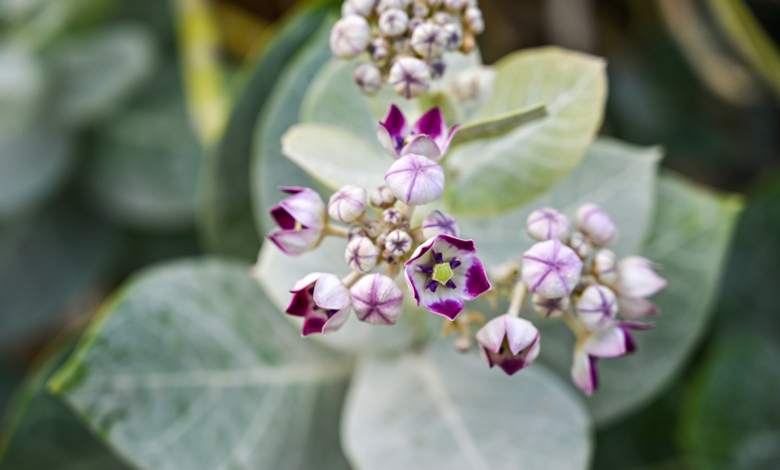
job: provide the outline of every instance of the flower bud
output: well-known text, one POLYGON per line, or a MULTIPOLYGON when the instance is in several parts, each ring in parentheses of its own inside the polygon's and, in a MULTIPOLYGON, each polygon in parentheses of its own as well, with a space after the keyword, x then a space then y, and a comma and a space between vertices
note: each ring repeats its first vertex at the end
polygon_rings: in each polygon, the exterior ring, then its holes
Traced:
POLYGON ((400 230, 394 230, 387 235, 384 245, 387 251, 389 251, 392 256, 399 258, 405 255, 411 250, 412 244, 412 238, 407 232, 400 230))
POLYGON ((561 316, 568 310, 570 303, 569 297, 565 297, 549 299, 536 294, 534 294, 532 298, 532 302, 535 310, 542 316, 546 318, 556 318, 561 316))
POLYGON ((395 197, 387 186, 383 185, 375 189, 372 193, 370 198, 371 204, 377 207, 385 209, 393 206, 396 201, 395 197))
POLYGON ((365 63, 356 67, 352 77, 361 92, 369 96, 373 96, 381 90, 384 84, 379 68, 372 63, 365 63))
POLYGON ((420 3, 418 3, 414 5, 412 12, 413 12, 413 16, 419 18, 423 18, 427 17, 430 11, 428 7, 424 4, 420 3))
POLYGON ((407 7, 409 3, 403 0, 380 0, 377 6, 376 10, 380 15, 386 11, 392 9, 399 9, 403 10, 407 7))
POLYGON ((351 15, 359 15, 363 17, 369 17, 371 14, 376 0, 346 0, 342 5, 341 10, 342 16, 345 17, 351 15))
POLYGON ((433 161, 423 156, 412 154, 407 154, 393 163, 385 176, 385 180, 393 195, 408 205, 424 205, 440 199, 443 193, 445 179, 442 167, 433 161))
POLYGON ((615 266, 616 262, 616 255, 610 250, 604 249, 598 251, 594 257, 592 270, 602 284, 611 285, 616 283, 618 279, 617 271, 615 266))
POLYGON ((353 239, 348 243, 345 255, 345 260, 353 271, 360 273, 368 273, 376 266, 378 257, 380 253, 378 248, 373 244, 369 238, 365 237, 358 237, 353 239))
POLYGON ((364 17, 357 15, 349 15, 336 22, 331 32, 330 41, 330 46, 334 56, 344 59, 353 59, 366 50, 370 37, 370 28, 368 22, 364 17))
POLYGON ((376 325, 393 325, 398 321, 403 311, 403 293, 392 279, 381 274, 371 274, 360 279, 350 290, 353 308, 361 321, 376 325))
POLYGON ((443 26, 449 24, 451 24, 453 20, 452 16, 448 13, 443 11, 439 11, 434 14, 433 19, 434 23, 439 24, 437 25, 443 26))
POLYGON ((326 334, 338 330, 348 318, 350 301, 349 292, 334 274, 312 273, 295 283, 292 290, 293 296, 292 300, 286 311, 289 315, 304 317, 302 336, 307 336, 314 333, 326 334))
POLYGON ((348 185, 343 187, 331 196, 328 206, 328 213, 332 219, 346 224, 350 224, 356 221, 365 213, 366 207, 366 191, 361 187, 353 185, 348 185))
POLYGON ((506 374, 510 376, 529 365, 536 359, 540 350, 540 336, 538 330, 527 320, 505 314, 491 320, 477 332, 476 339, 482 348, 483 355, 491 368, 496 365, 503 369, 506 374))
POLYGON ((401 220, 401 212, 394 208, 390 208, 383 211, 382 216, 384 222, 389 226, 394 226, 398 224, 401 220))
POLYGON ((551 208, 542 208, 534 211, 528 216, 526 224, 526 230, 531 237, 539 241, 543 241, 553 239, 566 240, 570 234, 571 228, 567 218, 560 212, 551 208))
POLYGON ((442 34, 446 41, 446 49, 449 51, 454 51, 458 49, 461 45, 463 40, 463 32, 459 24, 446 24, 442 26, 442 34))
POLYGON ((425 62, 416 58, 403 56, 396 59, 391 68, 389 73, 388 82, 398 94, 408 99, 415 98, 429 89, 431 77, 429 68, 425 62))
POLYGON ((423 221, 421 227, 423 238, 428 239, 441 234, 458 237, 459 233, 459 228, 456 220, 451 215, 437 210, 430 213, 423 221))
POLYGON ((402 35, 407 29, 409 21, 409 17, 405 11, 398 9, 388 9, 381 14, 379 18, 379 29, 385 35, 393 37, 402 35))
POLYGON ((531 292, 546 298, 558 298, 570 295, 579 282, 582 266, 582 261, 573 250, 556 239, 537 243, 523 254, 522 278, 531 292))
POLYGON ((576 306, 580 319, 587 329, 591 331, 596 331, 610 324, 617 314, 618 308, 616 296, 612 290, 605 286, 599 285, 591 285, 585 289, 576 306))
POLYGON ((439 56, 431 59, 429 65, 432 79, 438 79, 443 76, 446 69, 446 64, 443 57, 439 56))
POLYGON ((618 285, 618 291, 621 296, 636 298, 650 297, 665 287, 666 281, 656 274, 657 265, 642 257, 638 256, 630 256, 619 261, 617 268, 617 272, 619 280, 618 285))
POLYGON ((452 12, 458 12, 463 9, 466 5, 466 0, 444 0, 444 4, 447 9, 452 12))
POLYGON ((327 220, 325 204, 318 193, 312 189, 293 187, 282 187, 281 190, 291 195, 269 210, 270 214, 281 229, 268 235, 267 239, 272 242, 285 253, 291 256, 297 256, 318 246, 324 235, 327 220))
POLYGON ((617 230, 614 224, 609 217, 601 208, 594 204, 585 204, 576 211, 575 218, 578 229, 586 235, 594 246, 602 246, 608 244, 613 241, 616 236, 617 230))
POLYGON ((447 41, 442 32, 441 27, 433 23, 425 23, 414 30, 411 39, 411 45, 414 51, 425 59, 428 60, 441 55, 446 49, 447 45, 447 41))
POLYGON ((572 234, 569 241, 568 245, 576 252, 581 259, 586 259, 590 254, 592 250, 592 247, 587 237, 581 232, 577 231, 572 234))
POLYGON ((376 37, 369 45, 368 50, 372 61, 379 65, 383 65, 386 61, 389 56, 390 52, 390 46, 387 40, 381 37, 376 37))
POLYGON ((465 21, 471 31, 475 34, 481 34, 484 30, 485 26, 481 9, 474 7, 470 7, 466 9, 464 16, 465 21))

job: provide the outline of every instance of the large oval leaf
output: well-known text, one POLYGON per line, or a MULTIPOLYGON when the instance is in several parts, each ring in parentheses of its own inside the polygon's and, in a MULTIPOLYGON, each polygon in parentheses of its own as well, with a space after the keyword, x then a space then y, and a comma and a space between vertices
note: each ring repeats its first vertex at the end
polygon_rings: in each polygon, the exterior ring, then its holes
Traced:
POLYGON ((591 453, 590 420, 580 400, 553 374, 536 365, 509 379, 498 370, 492 370, 474 354, 460 356, 449 347, 438 348, 387 359, 373 357, 361 364, 347 399, 343 428, 345 451, 355 467, 361 470, 432 469, 465 470, 541 470, 558 469, 575 470, 588 468, 591 453))
POLYGON ((123 457, 141 469, 178 468, 190 469, 241 468, 308 469, 318 461, 317 468, 341 468, 345 466, 339 447, 336 422, 351 363, 301 338, 278 314, 249 275, 247 264, 212 260, 178 262, 148 270, 136 276, 96 320, 79 343, 75 353, 49 382, 50 389, 69 403, 99 436, 103 436, 123 457))
POLYGON ((526 49, 510 55, 497 62, 493 94, 478 115, 482 118, 494 116, 541 103, 547 104, 548 117, 523 126, 504 136, 472 142, 453 149, 447 158, 446 166, 448 175, 447 199, 456 213, 483 216, 495 214, 512 209, 530 201, 541 194, 571 171, 579 162, 592 142, 601 123, 607 91, 605 65, 602 59, 556 48, 526 49))
POLYGON ((305 11, 290 21, 252 66, 252 73, 244 85, 244 89, 233 110, 224 133, 217 145, 209 154, 201 188, 200 228, 211 251, 254 259, 260 247, 260 241, 252 213, 250 189, 250 168, 252 135, 258 115, 269 96, 272 88, 287 62, 303 45, 322 22, 327 8, 314 8, 305 11))

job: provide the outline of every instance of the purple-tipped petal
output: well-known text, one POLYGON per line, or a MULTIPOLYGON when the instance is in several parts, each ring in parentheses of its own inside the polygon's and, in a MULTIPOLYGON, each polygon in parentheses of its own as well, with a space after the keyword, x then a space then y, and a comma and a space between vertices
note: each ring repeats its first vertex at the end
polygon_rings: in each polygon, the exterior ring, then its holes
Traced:
POLYGON ((292 230, 285 230, 277 231, 267 235, 267 239, 275 244, 284 253, 291 256, 297 256, 316 247, 320 242, 323 233, 322 229, 308 228, 310 229, 292 230))
POLYGON ((386 152, 389 155, 394 158, 398 158, 400 156, 400 152, 403 147, 403 139, 399 140, 390 133, 385 124, 379 122, 377 128, 377 138, 380 144, 386 152))
POLYGON ((465 300, 472 300, 491 289, 491 285, 489 281, 484 268, 480 260, 476 258, 473 258, 472 263, 466 274, 466 281, 464 294, 465 300))
POLYGON ((441 166, 424 156, 412 154, 408 154, 395 162, 385 175, 385 180, 394 196, 408 205, 424 205, 435 201, 441 198, 445 181, 444 172, 441 166))
POLYGON ((320 196, 316 191, 306 188, 297 192, 291 196, 282 200, 278 205, 305 228, 321 228, 324 226, 325 212, 326 210, 325 205, 320 196))
POLYGON ((429 136, 433 139, 437 141, 441 138, 442 142, 447 136, 447 127, 441 108, 437 107, 430 110, 421 117, 414 125, 411 132, 416 135, 424 134, 429 136))
POLYGON ((655 270, 657 266, 645 258, 638 256, 630 256, 619 261, 617 266, 618 278, 619 276, 618 290, 621 295, 626 297, 639 298, 648 297, 653 295, 665 287, 666 281, 656 274, 655 270))
POLYGON ((571 371, 571 377, 576 386, 588 395, 592 394, 598 386, 598 379, 596 367, 596 359, 581 350, 575 348, 573 365, 571 371))
POLYGON ((432 137, 425 135, 418 135, 401 149, 401 156, 411 154, 422 155, 434 161, 439 160, 442 156, 442 154, 439 147, 432 137))
POLYGON ((453 321, 457 316, 465 307, 465 302, 461 299, 443 299, 430 296, 425 296, 422 301, 423 306, 431 312, 444 316, 453 321))
POLYGON ((393 104, 390 109, 384 121, 379 123, 377 130, 377 136, 380 143, 387 153, 394 158, 398 158, 403 147, 406 138, 409 133, 409 129, 407 125, 405 117, 399 108, 393 104))
POLYGON ((344 308, 350 304, 350 298, 349 293, 338 277, 332 274, 324 274, 316 281, 313 296, 313 300, 318 307, 328 310, 339 310, 344 308))
POLYGON ((455 125, 450 131, 449 133, 443 141, 437 143, 439 144, 441 155, 445 155, 448 150, 452 140, 455 134, 461 127, 461 125, 455 125))

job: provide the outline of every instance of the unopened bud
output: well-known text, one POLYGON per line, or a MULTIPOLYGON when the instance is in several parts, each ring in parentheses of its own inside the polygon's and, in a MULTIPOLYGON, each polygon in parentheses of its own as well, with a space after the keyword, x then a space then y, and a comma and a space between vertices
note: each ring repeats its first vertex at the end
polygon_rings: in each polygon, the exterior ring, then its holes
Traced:
POLYGON ((374 325, 393 325, 398 321, 403 311, 403 293, 392 279, 381 274, 373 274, 361 278, 350 290, 352 301, 352 306, 360 320, 374 325))
POLYGON ((424 18, 428 16, 430 10, 429 9, 426 5, 421 3, 416 3, 418 4, 415 4, 412 11, 413 11, 413 16, 419 18, 424 18))
POLYGON ((366 207, 366 191, 361 187, 353 185, 348 185, 343 187, 331 196, 328 206, 328 213, 332 219, 346 224, 350 224, 356 221, 365 213, 366 207))
POLYGON ((353 78, 360 91, 369 96, 373 96, 381 90, 384 84, 379 68, 372 63, 365 63, 357 66, 353 74, 353 78))
POLYGON ((336 22, 331 32, 330 41, 330 46, 334 56, 344 59, 350 59, 356 57, 367 49, 370 36, 370 28, 366 19, 359 15, 349 15, 336 22))
POLYGON ((431 75, 432 79, 438 79, 443 76, 446 69, 446 64, 443 57, 439 56, 434 58, 430 60, 430 64, 429 64, 431 71, 431 75))
POLYGON ((603 246, 613 241, 616 236, 617 230, 614 224, 606 213, 598 206, 594 204, 585 204, 576 211, 575 218, 578 229, 588 237, 594 246, 603 246))
POLYGON ((599 251, 594 255, 593 266, 593 272, 603 284, 612 285, 618 281, 618 275, 616 267, 616 255, 610 250, 604 249, 599 251))
POLYGON ((388 9, 381 14, 379 18, 379 29, 385 35, 393 37, 402 35, 407 29, 409 21, 409 18, 406 12, 400 9, 388 9))
POLYGON ((382 215, 383 220, 386 224, 390 226, 394 226, 398 224, 401 220, 401 212, 393 208, 389 208, 382 212, 384 213, 382 215))
POLYGON ((429 60, 442 54, 447 46, 447 41, 440 26, 433 23, 425 23, 414 30, 411 39, 411 45, 414 51, 424 58, 429 60))
POLYGON ((422 233, 424 238, 428 239, 441 234, 448 235, 454 237, 458 237, 459 233, 459 228, 457 222, 454 217, 447 213, 437 210, 432 212, 423 221, 421 227, 422 233))
POLYGON ((612 290, 605 286, 599 285, 592 285, 586 288, 578 302, 576 307, 581 321, 590 331, 596 331, 608 325, 615 317, 618 310, 617 299, 615 294, 612 290))
POLYGON ((528 216, 526 224, 526 229, 529 235, 536 240, 541 241, 556 239, 563 241, 569 237, 571 229, 569 222, 565 215, 555 209, 549 208, 542 208, 534 211, 528 216))
POLYGON ((417 17, 412 17, 414 18, 411 18, 408 26, 408 30, 410 37, 416 29, 422 25, 425 24, 425 20, 421 18, 417 17))
POLYGON ((394 230, 387 235, 385 242, 385 248, 395 257, 401 257, 409 252, 412 246, 412 238, 407 232, 400 230, 394 230))
POLYGON ((361 273, 368 273, 376 266, 378 257, 380 253, 378 248, 373 244, 369 238, 362 237, 352 239, 348 244, 345 254, 345 259, 352 270, 361 273))
POLYGON ((589 240, 582 232, 576 231, 571 236, 568 244, 577 254, 583 260, 587 258, 590 254, 592 250, 592 247, 589 240))
POLYGON ((346 0, 342 5, 341 12, 344 17, 351 15, 359 15, 365 17, 369 17, 371 14, 376 0, 346 0))
POLYGON ((463 9, 466 5, 466 0, 444 0, 445 9, 446 7, 450 11, 454 12, 458 12, 463 9))
POLYGON ((466 9, 464 16, 465 21, 469 28, 472 33, 477 34, 481 34, 484 30, 485 26, 483 17, 482 12, 479 8, 474 7, 470 7, 466 9))
POLYGON ((372 40, 368 48, 369 53, 372 61, 379 65, 384 64, 388 57, 390 52, 390 46, 387 40, 381 37, 378 37, 372 40))
POLYGON ((546 318, 556 318, 562 316, 568 309, 570 305, 569 297, 565 297, 548 299, 537 294, 533 294, 532 301, 535 310, 542 316, 546 318))
POLYGON ((461 45, 463 41, 463 32, 459 24, 447 24, 442 26, 442 34, 446 41, 446 48, 450 51, 454 51, 458 49, 461 45))
POLYGON ((415 98, 429 89, 431 77, 429 67, 425 62, 419 59, 411 57, 399 57, 395 61, 389 72, 388 82, 398 94, 408 99, 415 98))
POLYGON ((396 201, 395 197, 387 186, 383 185, 375 189, 372 193, 370 197, 371 204, 377 207, 385 209, 393 206, 396 201))
POLYGON ((452 23, 453 20, 451 15, 448 13, 443 11, 439 11, 434 14, 433 18, 433 22, 441 26, 452 23))

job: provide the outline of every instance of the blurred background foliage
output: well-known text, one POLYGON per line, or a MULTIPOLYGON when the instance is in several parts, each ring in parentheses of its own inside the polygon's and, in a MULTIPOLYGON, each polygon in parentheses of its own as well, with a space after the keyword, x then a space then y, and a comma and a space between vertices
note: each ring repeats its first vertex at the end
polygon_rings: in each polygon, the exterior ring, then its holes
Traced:
MULTIPOLYGON (((67 354, 52 345, 69 345, 113 289, 135 270, 160 260, 211 252, 253 260, 261 243, 250 215, 249 161, 255 124, 259 114, 285 123, 284 102, 266 101, 275 83, 290 79, 297 54, 338 1, 247 0, 0 0, 0 405, 4 410, 3 438, 13 429, 23 448, 8 445, 3 468, 122 468, 126 466, 86 433, 70 433, 75 417, 40 386, 67 354), (21 420, 16 409, 34 401, 36 413, 21 420)), ((486 64, 522 47, 555 44, 607 57, 610 91, 603 133, 642 145, 662 144, 667 154, 662 164, 708 186, 746 193, 746 209, 738 228, 711 330, 686 370, 663 396, 632 417, 598 431, 594 469, 780 469, 780 128, 780 2, 771 0, 479 0, 488 28, 479 40, 486 64)), ((302 71, 289 86, 307 86, 306 71, 302 71)))

